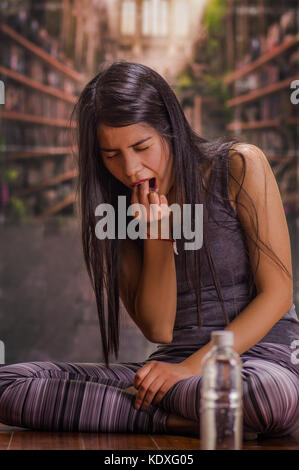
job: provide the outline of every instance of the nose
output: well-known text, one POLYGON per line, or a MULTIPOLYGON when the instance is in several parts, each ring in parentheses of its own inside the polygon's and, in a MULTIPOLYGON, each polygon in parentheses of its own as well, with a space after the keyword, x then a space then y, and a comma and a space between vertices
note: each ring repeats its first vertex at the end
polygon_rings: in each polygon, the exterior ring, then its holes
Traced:
POLYGON ((136 175, 137 174, 139 174, 142 166, 139 159, 138 155, 135 155, 131 154, 123 157, 123 171, 126 177, 129 178, 136 175))

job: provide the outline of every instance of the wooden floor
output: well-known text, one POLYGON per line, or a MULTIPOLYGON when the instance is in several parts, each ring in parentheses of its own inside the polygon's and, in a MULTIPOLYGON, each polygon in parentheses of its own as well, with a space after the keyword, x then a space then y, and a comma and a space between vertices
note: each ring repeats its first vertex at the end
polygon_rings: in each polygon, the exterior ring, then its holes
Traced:
MULTIPOLYGON (((0 423, 0 450, 173 450, 200 450, 200 440, 189 436, 161 435, 101 433, 92 433, 50 432, 45 432, 33 431, 29 429, 8 426, 0 423)), ((299 450, 299 430, 288 436, 281 438, 262 439, 251 441, 247 441, 243 443, 243 450, 299 450)))

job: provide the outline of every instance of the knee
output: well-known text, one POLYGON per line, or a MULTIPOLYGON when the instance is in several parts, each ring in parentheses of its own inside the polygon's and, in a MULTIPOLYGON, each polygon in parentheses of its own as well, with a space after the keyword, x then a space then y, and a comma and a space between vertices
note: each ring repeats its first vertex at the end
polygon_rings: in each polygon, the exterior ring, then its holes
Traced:
POLYGON ((12 385, 14 387, 18 383, 20 383, 29 378, 34 378, 34 371, 32 367, 30 367, 31 363, 18 363, 14 364, 7 365, 0 367, 0 405, 2 406, 6 395, 12 385))
POLYGON ((1 384, 3 387, 5 383, 10 382, 17 379, 24 378, 30 378, 37 377, 38 371, 40 371, 43 369, 39 365, 43 363, 35 362, 34 363, 28 362, 18 363, 6 365, 0 367, 0 391, 1 389, 1 384))
POLYGON ((297 395, 292 397, 293 398, 291 402, 286 397, 282 401, 281 406, 277 406, 277 401, 275 400, 273 404, 273 417, 265 433, 275 436, 282 436, 287 435, 293 432, 299 428, 299 391, 297 395))
POLYGON ((44 376, 49 363, 37 362, 26 362, 22 363, 18 363, 6 365, 0 367, 0 422, 12 425, 21 425, 20 412, 20 406, 21 401, 19 397, 25 396, 27 388, 26 382, 36 378, 44 376))
POLYGON ((280 383, 278 388, 277 383, 273 382, 273 378, 268 381, 264 376, 263 380, 255 382, 255 387, 252 387, 250 383, 245 388, 243 395, 243 403, 244 431, 257 432, 264 435, 275 436, 281 436, 289 434, 299 427, 299 390, 292 386, 292 382, 284 383, 280 383))
POLYGON ((15 364, 11 364, 0 367, 0 422, 13 425, 14 423, 11 416, 12 411, 14 408, 14 403, 16 399, 17 394, 16 387, 17 384, 21 384, 28 378, 33 376, 33 372, 28 363, 17 363, 15 364))

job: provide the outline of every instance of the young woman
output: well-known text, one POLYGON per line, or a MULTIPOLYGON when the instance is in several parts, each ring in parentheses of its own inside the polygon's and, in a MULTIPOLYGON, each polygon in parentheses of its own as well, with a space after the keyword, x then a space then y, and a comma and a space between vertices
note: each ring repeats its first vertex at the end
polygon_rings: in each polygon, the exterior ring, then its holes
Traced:
POLYGON ((115 432, 198 434, 202 359, 211 347, 210 336, 213 329, 233 330, 236 350, 242 358, 244 431, 271 436, 285 435, 299 427, 299 365, 293 348, 299 338, 299 323, 293 302, 292 267, 289 234, 278 186, 266 156, 257 146, 235 140, 210 142, 198 136, 190 126, 172 89, 157 72, 141 64, 119 61, 102 70, 86 85, 75 108, 78 127, 79 212, 82 219, 82 240, 84 257, 97 304, 105 363, 29 362, 2 366, 0 370, 0 422, 37 429, 56 431, 115 432), (158 237, 132 238, 127 236, 102 239, 95 233, 98 220, 96 209, 101 203, 111 204, 115 210, 118 230, 118 196, 125 196, 126 208, 133 203, 142 204, 145 210, 131 214, 131 223, 142 217, 148 230, 154 220, 158 225, 158 237), (119 298, 146 338, 160 345, 145 361, 109 364, 109 354, 113 351, 118 358, 119 340, 119 298), (196 204, 203 204, 203 244, 199 250, 186 249, 185 225, 173 245, 173 217, 169 208, 174 203, 191 207, 192 224, 195 220, 194 209, 196 204), (170 224, 169 237, 161 233, 161 217, 170 224), (156 189, 149 187, 153 177, 157 184, 156 189))

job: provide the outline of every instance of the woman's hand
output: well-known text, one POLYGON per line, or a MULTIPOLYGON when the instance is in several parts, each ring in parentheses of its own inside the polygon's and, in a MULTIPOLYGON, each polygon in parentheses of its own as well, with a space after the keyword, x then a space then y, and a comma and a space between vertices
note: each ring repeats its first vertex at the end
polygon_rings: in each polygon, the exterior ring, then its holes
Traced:
MULTIPOLYGON (((151 229, 151 227, 158 226, 158 236, 161 236, 161 221, 168 218, 170 222, 169 227, 171 227, 171 218, 170 216, 171 212, 169 208, 167 199, 165 195, 159 193, 159 189, 151 190, 149 186, 149 180, 144 181, 144 182, 134 186, 132 192, 131 204, 144 205, 146 215, 140 206, 140 212, 137 208, 135 215, 135 218, 146 224, 147 234, 151 229)), ((168 227, 166 220, 164 225, 168 227)), ((167 238, 170 234, 166 234, 167 238)))
POLYGON ((193 375, 189 369, 182 363, 173 364, 154 360, 148 363, 139 369, 135 375, 133 385, 138 391, 135 402, 135 408, 137 409, 141 406, 148 407, 152 401, 157 404, 161 401, 164 396, 172 386, 181 380, 187 379, 193 375))

